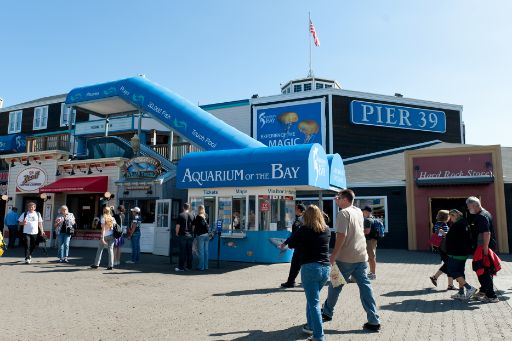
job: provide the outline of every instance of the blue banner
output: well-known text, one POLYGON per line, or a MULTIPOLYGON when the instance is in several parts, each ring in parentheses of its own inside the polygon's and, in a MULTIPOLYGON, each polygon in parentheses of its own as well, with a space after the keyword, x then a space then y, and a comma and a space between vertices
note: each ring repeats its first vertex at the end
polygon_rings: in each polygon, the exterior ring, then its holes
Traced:
POLYGON ((202 188, 276 186, 306 186, 329 189, 329 167, 325 152, 319 144, 308 145, 267 148, 250 148, 246 149, 190 153, 184 156, 177 167, 177 179, 176 184, 177 188, 202 188))
POLYGON ((415 108, 377 103, 358 101, 352 101, 350 109, 351 113, 351 122, 354 124, 377 126, 404 129, 417 130, 441 133, 446 133, 446 117, 445 112, 419 108, 415 108))
POLYGON ((343 161, 340 155, 336 153, 337 154, 328 154, 327 157, 329 163, 330 173, 329 180, 331 186, 341 189, 347 188, 345 170, 344 166, 343 161))
POLYGON ((13 153, 26 152, 26 137, 23 135, 17 134, 8 135, 0 136, 0 153, 4 153, 6 152, 13 153))
POLYGON ((318 143, 323 145, 323 109, 323 103, 319 101, 315 102, 305 103, 284 106, 259 108, 256 111, 254 120, 255 134, 256 139, 261 142, 270 147, 292 145, 318 143))

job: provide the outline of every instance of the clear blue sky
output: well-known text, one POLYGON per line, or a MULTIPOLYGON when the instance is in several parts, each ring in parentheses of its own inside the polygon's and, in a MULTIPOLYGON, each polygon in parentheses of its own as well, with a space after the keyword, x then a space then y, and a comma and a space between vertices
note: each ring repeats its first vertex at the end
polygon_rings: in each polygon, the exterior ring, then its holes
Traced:
POLYGON ((335 1, 269 0, 247 1, 225 0, 207 1, 101 0, 75 1, 60 0, 46 1, 5 0, 0 5, 0 97, 4 98, 6 106, 41 97, 64 93, 77 86, 113 80, 141 73, 196 103, 204 104, 248 98, 256 93, 261 96, 278 94, 280 83, 307 75, 309 38, 307 16, 310 11, 322 45, 314 49, 313 62, 315 75, 336 79, 345 89, 386 94, 401 93, 408 97, 463 105, 468 143, 512 145, 510 110, 512 45, 512 1, 443 0, 335 1))

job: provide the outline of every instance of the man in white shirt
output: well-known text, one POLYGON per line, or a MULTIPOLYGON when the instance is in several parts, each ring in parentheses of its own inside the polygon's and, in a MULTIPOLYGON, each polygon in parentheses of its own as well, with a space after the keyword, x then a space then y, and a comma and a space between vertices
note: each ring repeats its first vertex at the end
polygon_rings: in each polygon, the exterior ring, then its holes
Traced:
POLYGON ((39 228, 44 235, 43 226, 43 221, 40 213, 36 211, 36 204, 33 202, 29 202, 27 205, 27 211, 20 215, 18 221, 21 226, 23 226, 23 238, 25 250, 25 263, 30 265, 31 259, 31 255, 37 244, 36 243, 37 237, 39 233, 39 228))

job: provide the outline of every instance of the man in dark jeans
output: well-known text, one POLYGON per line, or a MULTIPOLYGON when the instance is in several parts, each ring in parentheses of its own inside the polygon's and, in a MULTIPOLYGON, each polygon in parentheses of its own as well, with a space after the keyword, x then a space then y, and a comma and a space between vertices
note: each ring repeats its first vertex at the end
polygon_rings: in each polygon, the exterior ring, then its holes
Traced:
MULTIPOLYGON (((495 250, 496 244, 492 215, 482 207, 479 199, 475 197, 469 197, 466 201, 467 206, 469 211, 472 216, 472 227, 477 234, 477 246, 482 246, 483 250, 483 256, 487 258, 489 249, 495 250)), ((494 290, 493 283, 493 279, 489 268, 485 268, 484 273, 478 277, 481 286, 479 291, 475 298, 486 303, 493 303, 500 302, 494 290)))
POLYGON ((185 261, 186 263, 186 269, 188 270, 192 269, 192 247, 193 239, 192 223, 195 217, 189 212, 190 206, 187 202, 183 206, 183 212, 179 215, 176 226, 176 235, 179 240, 179 263, 177 268, 175 268, 175 271, 185 271, 185 261))
MULTIPOLYGON (((295 248, 292 258, 289 273, 288 280, 280 285, 284 288, 291 288, 295 286, 295 280, 298 275, 300 271, 301 266, 300 255, 295 248)), ((282 250, 288 243, 291 237, 295 233, 299 230, 303 223, 302 217, 303 213, 306 209, 305 205, 301 204, 296 204, 295 210, 296 218, 292 226, 292 233, 290 237, 280 246, 282 250)))

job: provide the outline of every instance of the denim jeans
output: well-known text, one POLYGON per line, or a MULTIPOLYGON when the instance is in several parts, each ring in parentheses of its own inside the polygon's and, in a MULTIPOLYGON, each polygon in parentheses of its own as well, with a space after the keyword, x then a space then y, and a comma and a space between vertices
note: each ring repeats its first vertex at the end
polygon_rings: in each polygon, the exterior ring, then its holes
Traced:
POLYGON ((179 236, 179 260, 178 265, 179 269, 184 270, 185 264, 186 263, 187 268, 190 269, 192 268, 192 245, 194 238, 191 236, 179 236))
MULTIPOLYGON (((364 309, 366 311, 368 324, 380 325, 380 319, 377 313, 376 303, 374 297, 372 287, 367 275, 368 267, 367 262, 353 263, 337 262, 336 262, 344 278, 348 281, 351 275, 354 278, 359 288, 360 299, 364 309)), ((331 318, 334 312, 334 308, 344 285, 334 288, 330 284, 328 288, 328 296, 323 306, 323 313, 331 318)))
POLYGON ((208 232, 204 234, 196 237, 197 241, 198 251, 198 260, 199 258, 198 270, 207 270, 208 268, 208 263, 209 241, 209 237, 208 232))
POLYGON ((113 267, 113 257, 114 259, 113 252, 114 242, 115 240, 112 235, 110 235, 104 237, 105 241, 107 244, 103 244, 100 240, 95 260, 95 265, 99 267, 101 261, 102 253, 105 248, 108 248, 108 267, 113 267))
POLYGON ((15 247, 15 243, 18 233, 18 226, 16 225, 8 225, 9 235, 8 249, 9 248, 13 248, 15 247))
POLYGON ((318 340, 323 340, 324 336, 320 304, 320 291, 328 280, 330 272, 330 265, 326 265, 318 263, 308 263, 301 266, 301 278, 307 302, 306 309, 307 325, 312 329, 314 338, 318 340))
POLYGON ((140 243, 141 233, 139 232, 135 232, 131 237, 131 243, 132 253, 131 258, 132 262, 138 263, 140 260, 140 243))
POLYGON ((60 233, 58 236, 59 247, 58 250, 58 258, 62 260, 68 257, 69 251, 69 247, 70 243, 71 235, 66 233, 60 233))

